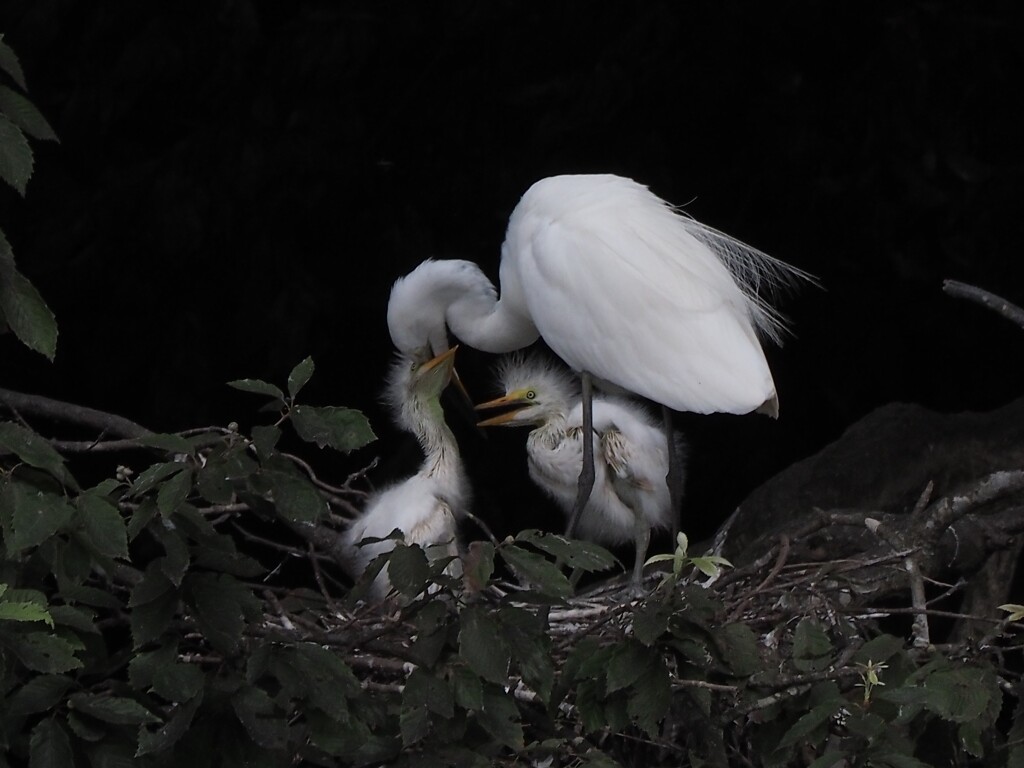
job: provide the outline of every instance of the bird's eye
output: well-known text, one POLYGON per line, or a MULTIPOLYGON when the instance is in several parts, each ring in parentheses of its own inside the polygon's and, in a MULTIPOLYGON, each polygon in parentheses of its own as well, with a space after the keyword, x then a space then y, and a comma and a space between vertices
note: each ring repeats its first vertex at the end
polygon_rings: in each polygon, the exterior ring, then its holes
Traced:
POLYGON ((525 396, 527 400, 532 400, 536 398, 536 394, 534 390, 531 390, 527 391, 525 396))
POLYGON ((415 362, 412 362, 410 367, 410 371, 415 372, 419 367, 419 363, 415 362))

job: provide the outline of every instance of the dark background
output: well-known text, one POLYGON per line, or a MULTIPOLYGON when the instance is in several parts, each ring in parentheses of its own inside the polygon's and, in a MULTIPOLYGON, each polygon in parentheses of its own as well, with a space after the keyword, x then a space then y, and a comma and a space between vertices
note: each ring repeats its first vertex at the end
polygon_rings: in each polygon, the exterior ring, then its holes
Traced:
MULTIPOLYGON (((1023 25, 1018 3, 721 3, 717 2, 573 3, 360 3, 209 0, 186 2, 7 0, 0 6, 0 30, 21 59, 32 97, 60 136, 61 144, 35 144, 37 166, 25 199, 0 189, 0 219, 21 267, 55 310, 62 332, 54 365, 7 338, 0 339, 0 384, 120 413, 160 431, 254 419, 258 400, 223 386, 230 378, 257 377, 281 383, 293 365, 309 354, 317 363, 307 402, 353 406, 366 412, 382 439, 349 459, 324 457, 324 473, 338 481, 379 454, 378 482, 410 465, 413 454, 377 402, 391 352, 384 314, 390 283, 426 257, 475 259, 495 280, 504 226, 519 196, 539 177, 568 172, 613 172, 635 178, 705 222, 819 276, 825 290, 808 289, 784 303, 795 335, 770 357, 782 405, 782 418, 680 415, 690 446, 685 530, 706 535, 760 482, 838 437, 846 427, 880 404, 900 399, 947 411, 992 408, 1024 393, 1024 334, 990 311, 942 295, 944 277, 972 282, 1024 305, 1020 244, 1024 239, 1023 25)), ((531 524, 562 526, 526 481, 522 431, 480 436, 456 424, 477 492, 476 512, 501 533, 531 524)), ((488 356, 462 348, 459 367, 477 399, 493 396, 488 356)))

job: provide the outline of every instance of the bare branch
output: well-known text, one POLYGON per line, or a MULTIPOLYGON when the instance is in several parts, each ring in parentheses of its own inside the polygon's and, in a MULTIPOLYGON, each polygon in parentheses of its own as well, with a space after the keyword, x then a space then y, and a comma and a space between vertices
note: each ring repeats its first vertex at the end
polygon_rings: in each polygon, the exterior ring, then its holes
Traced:
POLYGON ((954 297, 967 299, 980 304, 994 311, 1024 329, 1024 310, 1004 299, 992 293, 977 287, 951 279, 946 279, 943 284, 943 291, 954 297))
POLYGON ((152 431, 124 417, 94 409, 36 395, 31 395, 0 388, 0 402, 13 412, 34 415, 60 422, 68 423, 91 428, 123 438, 141 438, 154 435, 152 431))

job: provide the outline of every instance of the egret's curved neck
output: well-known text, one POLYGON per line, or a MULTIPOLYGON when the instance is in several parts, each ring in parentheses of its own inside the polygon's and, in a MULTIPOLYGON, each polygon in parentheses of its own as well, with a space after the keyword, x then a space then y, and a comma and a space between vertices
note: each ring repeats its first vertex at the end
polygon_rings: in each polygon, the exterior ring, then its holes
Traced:
POLYGON ((459 299, 450 304, 445 315, 449 328, 456 337, 473 348, 490 353, 501 353, 510 352, 530 345, 540 336, 538 331, 522 307, 505 296, 497 300, 487 295, 471 295, 459 299))

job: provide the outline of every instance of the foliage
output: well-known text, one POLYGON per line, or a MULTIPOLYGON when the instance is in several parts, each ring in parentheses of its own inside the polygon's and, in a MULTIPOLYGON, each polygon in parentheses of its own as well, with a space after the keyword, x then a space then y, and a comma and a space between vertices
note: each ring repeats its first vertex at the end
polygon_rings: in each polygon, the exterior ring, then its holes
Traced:
MULTIPOLYGON (((0 33, 0 78, 6 78, 10 85, 0 80, 0 178, 23 196, 33 171, 33 154, 26 135, 38 140, 57 140, 56 134, 42 115, 23 93, 28 89, 18 60, 0 33)), ((26 345, 52 360, 56 352, 57 328, 55 318, 36 289, 16 267, 12 249, 4 233, 0 229, 0 333, 10 329, 26 345)))
POLYGON ((818 583, 801 599, 797 572, 773 594, 763 567, 721 570, 721 560, 690 558, 685 537, 671 560, 674 570, 640 599, 631 599, 624 583, 575 595, 575 584, 616 567, 615 558, 594 544, 535 530, 467 545, 462 579, 445 572, 446 563, 400 541, 352 587, 342 580, 332 545, 362 494, 350 485, 330 486, 284 444, 353 452, 374 438, 358 411, 313 406, 297 401, 315 368, 309 358, 294 368, 285 388, 249 378, 231 386, 264 397, 270 421, 243 434, 237 427, 150 436, 135 441, 133 457, 154 456, 133 468, 111 461, 108 476, 85 482, 75 464, 24 424, 0 422, 0 663, 0 754, 5 764, 106 766, 111 765, 555 765, 834 765, 1017 764, 1024 716, 999 683, 1010 675, 996 641, 1013 626, 1007 618, 979 648, 948 653, 910 648, 905 639, 823 601, 818 583), (360 595, 385 562, 396 594, 385 606, 366 605, 360 595), (712 583, 696 580, 714 565, 712 583))

